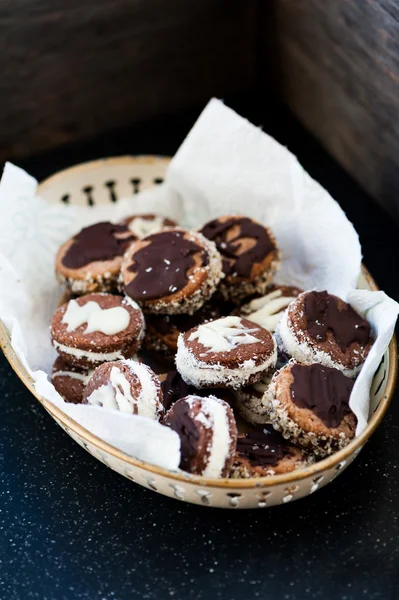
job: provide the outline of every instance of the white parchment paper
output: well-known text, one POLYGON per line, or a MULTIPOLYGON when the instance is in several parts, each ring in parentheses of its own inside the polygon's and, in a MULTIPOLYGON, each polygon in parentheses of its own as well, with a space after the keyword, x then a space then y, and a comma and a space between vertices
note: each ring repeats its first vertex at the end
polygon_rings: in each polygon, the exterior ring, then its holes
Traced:
POLYGON ((56 354, 50 343, 49 323, 62 292, 54 278, 54 262, 57 249, 69 237, 86 225, 103 220, 117 221, 131 213, 159 212, 194 228, 211 218, 226 214, 244 214, 259 220, 273 228, 282 252, 282 266, 275 280, 307 289, 325 289, 342 297, 371 322, 376 341, 355 384, 350 403, 358 419, 357 435, 363 430, 368 420, 369 392, 373 375, 391 339, 399 309, 399 305, 384 293, 355 290, 360 270, 361 250, 357 233, 339 206, 324 189, 307 174, 292 154, 272 138, 216 100, 211 100, 171 162, 165 184, 110 205, 83 207, 47 203, 36 195, 37 181, 20 169, 7 162, 0 184, 0 317, 10 331, 12 346, 35 381, 37 392, 60 407, 70 416, 98 436, 134 457, 172 470, 177 469, 180 459, 180 441, 175 433, 156 422, 95 407, 65 404, 47 378, 56 354))

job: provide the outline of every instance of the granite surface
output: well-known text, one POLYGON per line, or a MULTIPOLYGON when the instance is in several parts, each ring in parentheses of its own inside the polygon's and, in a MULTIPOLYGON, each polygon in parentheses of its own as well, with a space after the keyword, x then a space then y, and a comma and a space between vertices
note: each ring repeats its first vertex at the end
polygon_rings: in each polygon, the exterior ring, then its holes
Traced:
MULTIPOLYGON (((15 600, 155 600, 172 599, 225 600, 286 599, 355 600, 359 598, 391 600, 399 599, 399 483, 398 471, 399 457, 399 399, 396 394, 386 419, 354 463, 335 482, 310 497, 291 504, 258 511, 225 511, 187 505, 134 485, 95 460, 62 431, 25 388, 0 355, 0 599, 15 600)), ((324 185, 341 204, 360 234, 366 264, 384 291, 399 300, 398 266, 399 260, 398 227, 338 167, 282 108, 269 104, 267 108, 235 98, 231 104, 293 150, 307 170, 324 185)), ((109 155, 132 153, 173 154, 198 113, 194 113, 129 130, 117 132, 114 136, 26 161, 23 166, 39 178, 79 161, 109 155)))

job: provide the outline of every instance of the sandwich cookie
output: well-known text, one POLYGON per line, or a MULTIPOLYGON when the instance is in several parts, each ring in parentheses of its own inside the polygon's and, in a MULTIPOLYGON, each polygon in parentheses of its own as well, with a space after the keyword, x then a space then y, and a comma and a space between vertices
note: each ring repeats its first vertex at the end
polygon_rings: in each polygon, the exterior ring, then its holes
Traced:
POLYGON ((237 216, 224 216, 209 222, 200 231, 205 237, 216 243, 216 247, 223 257, 223 271, 225 276, 220 285, 220 290, 225 298, 238 302, 245 298, 254 294, 264 294, 267 286, 280 265, 280 253, 274 236, 271 230, 249 218, 237 216))
POLYGON ((141 305, 147 313, 177 314, 184 313, 192 314, 202 306, 213 294, 222 276, 221 258, 214 244, 199 234, 181 229, 171 229, 150 235, 138 242, 127 251, 124 257, 121 274, 124 292, 141 305))
POLYGON ((83 229, 72 238, 65 242, 60 248, 56 257, 56 272, 58 281, 66 285, 76 294, 85 294, 91 292, 108 292, 116 290, 122 261, 122 257, 128 246, 138 238, 130 231, 126 225, 119 225, 108 222, 101 222, 83 229))
POLYGON ((319 363, 332 368, 337 368, 349 377, 354 377, 358 373, 368 354, 373 343, 370 324, 363 318, 348 304, 336 296, 330 294, 325 291, 321 292, 312 291, 301 294, 288 307, 276 329, 276 334, 281 348, 298 362, 306 364, 319 363))
POLYGON ((83 398, 84 403, 103 407, 109 409, 132 414, 157 420, 163 415, 164 411, 162 401, 162 394, 159 379, 151 369, 142 363, 131 360, 122 360, 103 364, 96 368, 86 387, 83 398))
POLYGON ((132 357, 139 349, 144 336, 145 324, 143 315, 137 304, 127 298, 109 294, 90 294, 69 301, 58 308, 52 319, 51 332, 53 345, 65 362, 74 366, 86 368, 92 368, 104 362, 132 357))
POLYGON ((181 443, 181 457, 180 468, 192 474, 213 478, 224 477, 228 475, 236 451, 237 430, 232 410, 228 403, 211 396, 203 398, 191 395, 177 401, 166 414, 163 423, 173 429, 179 435, 181 443))
POLYGON ((179 336, 176 358, 177 369, 187 383, 198 388, 209 387, 222 387, 239 388, 260 381, 269 371, 275 367, 277 356, 276 344, 272 336, 268 331, 256 324, 236 316, 226 317, 200 325, 179 336))
POLYGON ((281 434, 274 430, 271 425, 263 425, 245 434, 240 434, 237 439, 237 448, 230 474, 230 478, 242 478, 261 477, 289 473, 295 470, 303 468, 314 462, 313 457, 306 455, 303 450, 294 446, 285 440, 281 434))
POLYGON ((313 451, 317 455, 321 457, 331 454, 347 445, 355 435, 357 420, 349 405, 349 401, 354 382, 340 371, 320 364, 306 365, 300 365, 292 362, 275 374, 267 392, 269 396, 270 418, 274 428, 280 431, 284 437, 293 443, 298 444, 313 451))

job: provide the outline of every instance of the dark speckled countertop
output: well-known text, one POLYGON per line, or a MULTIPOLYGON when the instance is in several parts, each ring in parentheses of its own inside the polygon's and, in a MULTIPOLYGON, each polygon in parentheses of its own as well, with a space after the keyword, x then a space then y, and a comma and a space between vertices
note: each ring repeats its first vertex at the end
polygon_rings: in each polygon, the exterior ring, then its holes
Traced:
MULTIPOLYGON (((251 600, 286 599, 354 600, 359 598, 391 600, 399 599, 399 444, 399 397, 394 398, 388 416, 352 466, 333 483, 306 499, 284 506, 255 511, 226 511, 188 505, 138 487, 95 460, 62 431, 29 393, 1 355, 0 360, 0 483, 0 600, 128 600, 199 599, 251 600)), ((230 104, 296 152, 304 167, 336 197, 358 230, 363 245, 365 262, 382 289, 399 300, 399 228, 332 161, 283 109, 270 103, 265 110, 248 100, 234 99, 230 104)), ((39 178, 79 161, 102 156, 129 153, 173 154, 198 113, 138 127, 80 146, 26 161, 22 165, 39 178)))

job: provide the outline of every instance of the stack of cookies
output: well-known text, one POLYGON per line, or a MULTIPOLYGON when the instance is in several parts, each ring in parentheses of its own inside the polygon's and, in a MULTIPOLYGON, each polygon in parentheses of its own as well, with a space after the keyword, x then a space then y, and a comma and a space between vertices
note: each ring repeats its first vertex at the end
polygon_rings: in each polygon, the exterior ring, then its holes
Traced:
POLYGON ((209 477, 257 477, 293 471, 340 449, 355 436, 356 418, 348 404, 354 380, 372 345, 370 325, 345 302, 325 292, 304 292, 293 286, 275 286, 272 281, 281 261, 277 242, 270 229, 252 219, 239 216, 221 216, 196 231, 188 231, 160 215, 134 215, 118 224, 100 223, 84 229, 61 246, 56 259, 57 278, 69 289, 70 299, 55 312, 51 327, 52 342, 59 355, 53 367, 52 383, 67 402, 85 403, 155 419, 177 432, 181 441, 181 470, 209 477))

